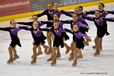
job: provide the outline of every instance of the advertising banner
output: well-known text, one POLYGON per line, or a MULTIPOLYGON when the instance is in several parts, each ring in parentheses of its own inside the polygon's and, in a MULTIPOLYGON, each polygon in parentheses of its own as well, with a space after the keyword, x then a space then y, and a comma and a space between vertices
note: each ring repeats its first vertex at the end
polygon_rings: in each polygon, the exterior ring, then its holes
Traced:
POLYGON ((23 13, 30 12, 31 11, 30 0, 0 0, 0 17, 5 16, 18 14, 23 13))

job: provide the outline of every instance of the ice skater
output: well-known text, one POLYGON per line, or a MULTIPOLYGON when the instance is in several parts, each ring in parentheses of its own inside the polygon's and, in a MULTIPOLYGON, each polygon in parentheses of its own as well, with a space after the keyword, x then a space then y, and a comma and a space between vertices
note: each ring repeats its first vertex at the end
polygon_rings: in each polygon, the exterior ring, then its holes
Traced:
POLYGON ((33 24, 33 26, 31 27, 20 26, 19 28, 24 29, 30 31, 31 31, 32 36, 34 40, 33 45, 33 52, 31 64, 32 64, 36 63, 36 59, 39 54, 40 51, 40 55, 42 53, 41 48, 40 46, 43 45, 41 46, 47 47, 45 44, 45 40, 46 38, 42 32, 42 29, 41 31, 40 26, 37 21, 34 21, 33 24), (38 47, 38 55, 36 51, 37 50, 38 47))
POLYGON ((0 30, 7 31, 10 33, 11 41, 11 42, 8 49, 9 53, 9 57, 10 56, 8 61, 7 62, 7 63, 11 63, 15 60, 19 58, 19 57, 17 53, 16 48, 17 45, 21 47, 21 45, 20 41, 18 37, 18 33, 20 30, 20 28, 16 27, 16 21, 15 20, 11 20, 10 23, 10 27, 0 28, 0 30))
POLYGON ((73 66, 77 65, 77 61, 79 57, 82 57, 81 49, 85 48, 84 47, 84 38, 82 37, 89 37, 87 35, 83 34, 80 32, 79 33, 79 29, 78 25, 74 24, 73 27, 73 29, 72 30, 66 29, 65 30, 73 35, 73 40, 74 44, 73 45, 74 47, 72 51, 74 52, 72 52, 73 54, 73 58, 74 60, 72 66, 73 66))
POLYGON ((106 35, 107 31, 107 26, 106 21, 114 21, 114 18, 107 18, 100 16, 102 15, 100 11, 98 10, 96 10, 95 13, 95 17, 84 16, 82 17, 88 20, 94 21, 95 24, 97 29, 97 35, 94 42, 95 42, 96 48, 96 52, 94 54, 95 56, 100 55, 100 50, 102 50, 102 40, 105 35, 106 35))

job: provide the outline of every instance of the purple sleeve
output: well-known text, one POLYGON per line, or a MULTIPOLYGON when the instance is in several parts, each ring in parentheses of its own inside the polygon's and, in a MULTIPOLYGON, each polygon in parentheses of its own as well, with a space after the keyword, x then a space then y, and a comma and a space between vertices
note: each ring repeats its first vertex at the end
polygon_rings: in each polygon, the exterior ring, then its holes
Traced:
POLYGON ((92 11, 86 11, 86 15, 91 14, 95 14, 95 10, 90 10, 92 11))
POLYGON ((93 17, 87 16, 82 16, 83 18, 88 20, 93 21, 94 20, 93 17))
POLYGON ((78 22, 78 26, 81 27, 85 27, 86 29, 87 25, 83 24, 80 22, 78 22))
POLYGON ((47 28, 38 28, 42 31, 50 31, 52 30, 48 28, 50 27, 45 27, 47 28))
POLYGON ((75 13, 72 11, 65 11, 70 14, 75 13))
POLYGON ((22 29, 18 27, 18 31, 20 31, 22 29))
POLYGON ((79 33, 80 35, 87 38, 88 36, 84 34, 83 35, 80 31, 79 33))
POLYGON ((66 30, 61 28, 60 29, 61 32, 66 32, 66 30))
POLYGON ((49 21, 41 21, 41 24, 47 24, 51 22, 51 20, 47 20, 49 21))
POLYGON ((102 18, 107 21, 111 21, 114 22, 114 17, 112 18, 102 18))
POLYGON ((55 10, 57 11, 54 13, 58 13, 60 15, 64 14, 59 10, 55 10))
POLYGON ((110 11, 108 11, 108 13, 113 14, 114 14, 114 10, 110 11))
POLYGON ((19 29, 22 29, 30 31, 31 30, 27 28, 31 26, 19 26, 19 29))
POLYGON ((61 21, 61 23, 68 24, 72 23, 71 22, 70 20, 65 20, 67 21, 61 21))

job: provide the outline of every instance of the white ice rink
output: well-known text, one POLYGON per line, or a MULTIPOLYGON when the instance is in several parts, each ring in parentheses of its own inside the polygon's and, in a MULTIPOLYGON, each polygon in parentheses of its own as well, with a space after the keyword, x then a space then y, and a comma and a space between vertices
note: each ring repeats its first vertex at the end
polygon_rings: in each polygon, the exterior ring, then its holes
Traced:
MULTIPOLYGON (((108 22, 108 30, 110 33, 110 35, 103 38, 103 49, 100 56, 98 57, 94 57, 93 54, 95 51, 92 47, 94 44, 94 38, 96 35, 96 28, 93 22, 89 21, 87 21, 91 29, 90 30, 88 34, 90 37, 91 35, 92 42, 90 42, 90 45, 85 47, 85 49, 81 52, 83 52, 84 58, 78 60, 78 64, 76 67, 72 67, 72 62, 74 61, 70 61, 68 60, 69 54, 66 55, 65 52, 66 49, 64 48, 61 49, 61 58, 57 59, 57 63, 56 66, 51 66, 49 61, 48 63, 47 60, 50 56, 50 55, 43 54, 43 55, 37 57, 37 63, 34 65, 32 65, 30 64, 32 52, 32 44, 33 40, 30 32, 23 30, 20 31, 19 34, 18 33, 22 46, 23 47, 17 47, 18 56, 19 54, 20 58, 17 60, 13 62, 15 63, 11 64, 7 64, 7 61, 9 57, 8 51, 8 47, 10 43, 10 37, 8 32, 0 31, 0 76, 113 76, 114 74, 114 37, 114 22, 108 22), (98 73, 100 74, 95 74, 98 73)), ((110 3, 112 4, 107 4, 106 8, 104 9, 109 10, 114 10, 114 3, 110 3)), ((63 15, 61 18, 62 20, 66 20, 71 19, 68 17, 63 15)), ((86 7, 85 10, 87 9, 88 10, 97 8, 97 6, 93 6, 91 7, 86 7)), ((2 22, 1 21, 0 26, 8 25, 8 22, 2 22)), ((26 21, 29 19, 27 18, 23 19, 19 19, 15 21, 26 21)), ((68 43, 72 41, 72 38, 69 39, 71 40, 65 41, 68 43)), ((114 17, 114 15, 109 15, 106 17, 114 17)), ((67 25, 65 26, 69 28, 69 25, 67 25)), ((72 35, 68 33, 68 35, 69 35, 71 36, 72 35)), ((42 19, 43 18, 39 19, 42 20, 42 19)), ((43 33, 46 34, 46 32, 43 33)), ((47 40, 46 43, 47 45, 47 40)), ((43 52, 43 47, 42 50, 43 52)))

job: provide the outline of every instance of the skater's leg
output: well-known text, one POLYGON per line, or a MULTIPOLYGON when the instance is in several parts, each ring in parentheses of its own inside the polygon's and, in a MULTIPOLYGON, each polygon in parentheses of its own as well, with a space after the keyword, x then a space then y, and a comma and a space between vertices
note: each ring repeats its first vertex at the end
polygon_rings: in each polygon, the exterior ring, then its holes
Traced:
POLYGON ((12 47, 13 54, 14 52, 14 56, 13 60, 15 60, 19 58, 19 57, 16 50, 16 45, 13 49, 12 47))
POLYGON ((36 51, 37 47, 36 45, 33 45, 33 57, 31 63, 31 64, 36 63, 36 59, 37 55, 36 51))
POLYGON ((74 60, 72 66, 78 65, 77 64, 77 62, 78 58, 77 53, 79 50, 80 49, 76 48, 74 50, 74 60))
POLYGON ((60 57, 61 57, 60 50, 61 49, 57 48, 57 58, 60 57))
POLYGON ((95 56, 100 54, 100 43, 102 39, 98 37, 96 44, 96 52, 94 54, 95 56))
POLYGON ((78 50, 79 55, 78 58, 83 58, 83 55, 81 49, 78 50))
POLYGON ((94 48, 95 50, 96 46, 96 45, 98 37, 95 37, 94 41, 95 45, 91 48, 94 48))
MULTIPOLYGON (((87 41, 84 41, 84 46, 90 45, 89 44, 89 43, 91 40, 89 37, 84 39, 87 41)), ((86 35, 88 36, 87 33, 86 35)))
POLYGON ((100 45, 100 50, 102 50, 102 40, 101 38, 100 45))
POLYGON ((38 51, 37 56, 43 54, 43 52, 41 50, 40 44, 38 47, 38 51))
POLYGON ((49 47, 48 52, 47 50, 47 54, 53 53, 52 52, 52 42, 51 38, 52 32, 47 32, 47 39, 49 47))
POLYGON ((70 48, 64 41, 64 45, 66 48, 66 53, 65 51, 66 55, 68 52, 69 54, 70 48))
POLYGON ((52 59, 51 65, 57 64, 56 63, 56 50, 58 49, 55 45, 52 49, 53 58, 52 59))
POLYGON ((10 45, 8 49, 10 58, 9 59, 7 62, 8 63, 13 62, 13 54, 12 50, 13 46, 12 48, 10 45))
POLYGON ((69 60, 72 60, 74 57, 73 50, 75 49, 76 45, 77 44, 73 41, 72 40, 71 47, 71 51, 70 55, 69 60))
POLYGON ((44 53, 47 53, 47 49, 50 48, 48 46, 41 43, 41 44, 45 50, 44 53))

